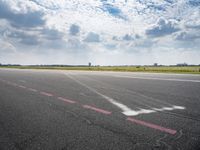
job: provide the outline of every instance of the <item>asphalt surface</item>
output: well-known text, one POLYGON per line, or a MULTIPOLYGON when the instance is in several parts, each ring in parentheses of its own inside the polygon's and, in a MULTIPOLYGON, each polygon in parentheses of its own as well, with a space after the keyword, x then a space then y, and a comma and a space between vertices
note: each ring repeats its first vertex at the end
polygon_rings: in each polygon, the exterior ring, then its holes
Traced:
POLYGON ((200 150, 200 75, 157 74, 149 73, 134 73, 104 72, 70 71, 30 70, 4 69, 0 69, 0 150, 101 150, 132 150, 136 149, 147 150, 169 149, 174 150, 200 150))

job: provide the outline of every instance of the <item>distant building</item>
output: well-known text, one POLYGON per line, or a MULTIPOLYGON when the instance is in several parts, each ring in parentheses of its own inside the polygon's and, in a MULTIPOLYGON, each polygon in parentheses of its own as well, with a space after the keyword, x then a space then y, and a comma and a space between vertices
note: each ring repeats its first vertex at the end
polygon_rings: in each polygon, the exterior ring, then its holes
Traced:
POLYGON ((154 63, 154 66, 158 66, 158 63, 154 63))
POLYGON ((179 64, 175 65, 177 66, 188 66, 188 64, 186 63, 181 63, 179 64))
POLYGON ((89 61, 88 66, 91 67, 91 62, 90 63, 89 61))

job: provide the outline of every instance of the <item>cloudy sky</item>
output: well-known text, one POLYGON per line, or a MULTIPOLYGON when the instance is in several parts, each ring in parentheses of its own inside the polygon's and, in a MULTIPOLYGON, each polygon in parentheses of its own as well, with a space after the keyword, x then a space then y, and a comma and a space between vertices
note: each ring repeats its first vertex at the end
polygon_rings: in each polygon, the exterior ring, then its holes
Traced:
POLYGON ((35 64, 87 64, 90 62, 95 65, 135 65, 152 64, 156 62, 160 64, 173 64, 186 62, 192 64, 200 64, 200 0, 0 0, 0 63, 35 64))

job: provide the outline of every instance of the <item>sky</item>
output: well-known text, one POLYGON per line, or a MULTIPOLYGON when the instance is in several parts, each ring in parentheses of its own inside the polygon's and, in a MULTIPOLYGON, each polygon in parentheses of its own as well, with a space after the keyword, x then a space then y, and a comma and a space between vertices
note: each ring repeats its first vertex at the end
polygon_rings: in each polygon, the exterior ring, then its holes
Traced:
POLYGON ((0 0, 0 63, 5 64, 9 63, 14 64, 30 65, 37 64, 47 64, 86 65, 89 61, 94 65, 146 65, 156 63, 166 65, 181 63, 196 64, 200 64, 200 0, 55 0, 0 0))

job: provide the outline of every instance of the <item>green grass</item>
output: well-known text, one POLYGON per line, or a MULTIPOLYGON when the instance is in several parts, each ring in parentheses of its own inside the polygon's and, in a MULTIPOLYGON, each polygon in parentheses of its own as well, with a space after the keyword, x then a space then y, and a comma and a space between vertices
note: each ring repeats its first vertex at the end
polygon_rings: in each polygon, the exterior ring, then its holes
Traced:
POLYGON ((186 66, 182 67, 170 66, 160 66, 156 67, 150 66, 142 66, 138 67, 134 66, 101 66, 83 67, 57 67, 39 66, 0 66, 2 68, 10 68, 27 69, 43 69, 60 70, 76 70, 93 71, 114 71, 131 72, 149 72, 166 73, 185 73, 196 74, 200 74, 200 66, 186 66))

